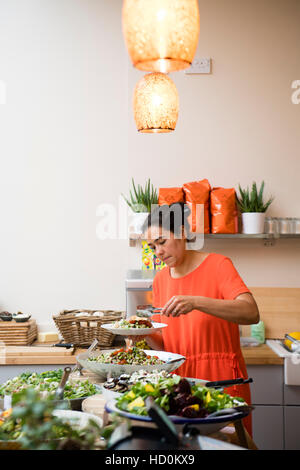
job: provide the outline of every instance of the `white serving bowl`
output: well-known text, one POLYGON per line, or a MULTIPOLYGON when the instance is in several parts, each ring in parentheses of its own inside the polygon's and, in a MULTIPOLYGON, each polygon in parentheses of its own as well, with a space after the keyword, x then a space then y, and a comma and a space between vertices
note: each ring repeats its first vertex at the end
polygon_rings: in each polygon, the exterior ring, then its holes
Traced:
MULTIPOLYGON (((79 364, 83 366, 86 369, 101 376, 101 377, 105 379, 109 373, 113 377, 117 377, 122 374, 126 374, 130 375, 137 370, 144 370, 148 372, 155 370, 159 371, 164 370, 171 372, 175 370, 185 362, 185 357, 181 356, 181 355, 164 351, 144 350, 147 355, 156 356, 160 359, 166 362, 162 364, 148 365, 142 364, 138 365, 128 364, 123 365, 103 363, 88 360, 89 357, 98 357, 101 352, 83 353, 79 354, 76 358, 79 364), (169 363, 166 361, 178 359, 178 362, 169 363)), ((103 353, 107 353, 109 354, 116 349, 112 349, 110 350, 104 350, 103 353)))
POLYGON ((103 427, 103 421, 101 418, 90 413, 68 410, 61 410, 57 409, 51 413, 62 421, 71 425, 78 429, 84 428, 88 426, 90 420, 94 422, 101 428, 103 427))

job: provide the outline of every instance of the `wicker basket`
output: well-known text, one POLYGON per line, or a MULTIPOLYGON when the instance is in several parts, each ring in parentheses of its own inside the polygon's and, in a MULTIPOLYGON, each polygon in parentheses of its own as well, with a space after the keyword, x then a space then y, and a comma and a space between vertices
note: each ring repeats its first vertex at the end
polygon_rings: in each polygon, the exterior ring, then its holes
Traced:
POLYGON ((125 317, 125 312, 110 310, 89 310, 84 309, 80 310, 65 310, 52 317, 65 342, 72 343, 77 346, 89 346, 96 337, 101 347, 108 347, 112 345, 115 335, 101 327, 101 325, 117 321, 125 317))

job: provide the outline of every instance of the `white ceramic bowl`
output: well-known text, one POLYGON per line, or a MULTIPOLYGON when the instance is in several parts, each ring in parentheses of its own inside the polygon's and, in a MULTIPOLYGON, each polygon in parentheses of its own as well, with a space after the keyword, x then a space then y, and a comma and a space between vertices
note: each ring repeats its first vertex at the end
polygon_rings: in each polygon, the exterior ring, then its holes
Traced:
MULTIPOLYGON (((98 357, 101 352, 83 353, 79 354, 76 358, 79 363, 84 368, 105 378, 106 378, 109 373, 113 377, 117 377, 123 374, 129 374, 129 375, 138 370, 144 370, 150 372, 154 370, 166 370, 167 372, 171 372, 175 370, 185 362, 185 358, 181 355, 164 351, 145 350, 144 352, 148 355, 156 356, 163 361, 178 359, 178 362, 170 363, 165 362, 162 364, 148 365, 142 364, 138 365, 124 364, 125 365, 101 363, 94 361, 89 361, 87 357, 98 357)), ((116 350, 112 349, 110 350, 104 350, 103 353, 110 353, 116 350)))
POLYGON ((78 429, 84 428, 88 426, 90 420, 93 421, 101 428, 103 427, 103 421, 101 418, 90 413, 68 410, 62 410, 56 409, 58 410, 54 410, 52 414, 57 417, 62 421, 71 425, 78 429))

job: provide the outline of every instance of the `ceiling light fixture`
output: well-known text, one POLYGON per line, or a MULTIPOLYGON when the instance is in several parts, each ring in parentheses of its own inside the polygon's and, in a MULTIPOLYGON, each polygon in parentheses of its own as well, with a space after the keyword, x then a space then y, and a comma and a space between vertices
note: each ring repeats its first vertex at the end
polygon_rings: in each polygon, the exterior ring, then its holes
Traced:
POLYGON ((166 74, 155 72, 146 75, 137 83, 134 94, 134 117, 138 131, 144 133, 165 133, 173 131, 175 129, 178 117, 179 102, 178 93, 175 84, 166 74))
POLYGON ((197 0, 124 0, 122 17, 123 23, 123 31, 129 55, 134 66, 139 70, 167 73, 180 70, 187 68, 191 65, 196 51, 200 29, 200 16, 197 0))

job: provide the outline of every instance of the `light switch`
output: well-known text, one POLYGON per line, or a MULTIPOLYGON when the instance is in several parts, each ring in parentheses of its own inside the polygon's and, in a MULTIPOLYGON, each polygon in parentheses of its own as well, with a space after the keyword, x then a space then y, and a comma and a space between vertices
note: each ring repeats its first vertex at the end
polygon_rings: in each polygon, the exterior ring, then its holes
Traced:
POLYGON ((209 58, 200 58, 194 60, 189 68, 185 70, 186 75, 187 74, 207 74, 211 73, 211 59, 209 58))

